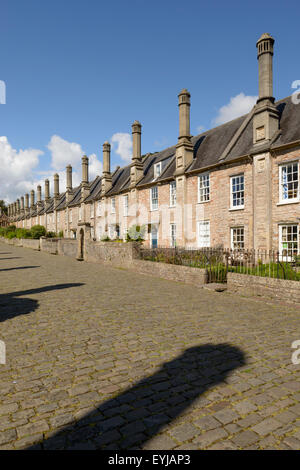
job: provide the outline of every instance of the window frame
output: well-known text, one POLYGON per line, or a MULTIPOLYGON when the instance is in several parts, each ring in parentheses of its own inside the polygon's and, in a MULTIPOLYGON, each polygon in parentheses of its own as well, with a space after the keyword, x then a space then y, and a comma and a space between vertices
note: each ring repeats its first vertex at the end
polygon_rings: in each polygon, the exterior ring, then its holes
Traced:
POLYGON ((177 230, 176 223, 172 222, 171 224, 170 222, 170 246, 171 248, 175 248, 177 245, 177 241, 176 243, 177 237, 177 230), (175 229, 175 230, 172 229, 176 228, 175 229), (175 237, 174 235, 175 232, 175 237))
POLYGON ((210 248, 211 244, 211 240, 210 225, 210 220, 206 219, 202 220, 198 220, 197 223, 197 244, 198 248, 210 248), (208 245, 200 244, 200 227, 205 225, 208 226, 208 235, 209 233, 208 241, 209 239, 208 245))
POLYGON ((150 210, 153 211, 158 210, 158 186, 154 186, 150 188, 150 210), (155 190, 157 194, 157 197, 154 199, 153 196, 153 191, 155 190), (157 201, 157 205, 155 207, 153 204, 153 199, 155 200, 157 201))
POLYGON ((198 177, 198 203, 205 203, 210 201, 210 172, 204 172, 206 173, 199 174, 198 177), (203 180, 207 179, 208 181, 208 185, 200 187, 201 186, 201 182, 202 178, 203 180), (205 198, 207 195, 207 191, 208 193, 208 197, 206 200, 205 198), (201 200, 201 197, 203 197, 203 200, 201 200), (203 191, 203 193, 200 192, 203 191))
POLYGON ((111 214, 115 214, 116 212, 116 199, 117 198, 113 197, 111 199, 111 214))
MULTIPOLYGON (((282 260, 285 261, 291 261, 293 260, 293 256, 299 255, 300 254, 299 243, 299 224, 295 223, 287 223, 285 224, 280 224, 279 227, 279 238, 278 236, 279 242, 279 254, 282 260), (283 254, 283 249, 282 244, 285 243, 289 244, 289 243, 293 245, 295 242, 294 240, 283 242, 282 240, 282 236, 283 228, 287 228, 290 227, 296 227, 297 238, 296 242, 297 246, 297 252, 295 255, 283 254)), ((289 250, 288 246, 286 250, 289 250)))
POLYGON ((160 177, 162 172, 162 162, 159 162, 154 164, 154 179, 156 179, 160 177), (157 168, 159 168, 159 174, 157 174, 157 168))
POLYGON ((169 200, 170 207, 176 207, 176 181, 171 181, 169 186, 170 202, 169 200), (174 189, 175 186, 175 191, 174 189))
POLYGON ((300 201, 299 184, 300 184, 299 173, 299 160, 294 160, 296 161, 284 162, 280 164, 279 165, 279 202, 283 204, 286 204, 300 201), (283 183, 283 168, 297 164, 297 171, 298 177, 296 181, 297 181, 297 196, 292 198, 288 198, 288 196, 285 200, 283 197, 283 185, 289 183, 283 183))
POLYGON ((126 218, 129 214, 129 195, 127 194, 123 196, 123 214, 126 218))
POLYGON ((98 201, 97 202, 96 216, 99 217, 101 216, 101 213, 102 205, 100 200, 98 201))
POLYGON ((245 205, 245 177, 244 173, 241 173, 236 175, 230 176, 230 209, 233 210, 237 210, 244 209, 245 205), (243 177, 243 188, 242 192, 241 190, 233 192, 233 181, 238 178, 240 178, 243 177), (236 193, 240 193, 238 192, 243 193, 243 196, 236 200, 243 200, 243 204, 239 204, 235 206, 233 204, 234 199, 233 196, 236 193))
MULTIPOLYGON (((241 225, 238 226, 230 227, 230 242, 231 250, 236 251, 241 251, 245 249, 245 227, 241 225), (243 239, 242 244, 243 242, 243 247, 235 248, 234 246, 234 242, 233 238, 234 230, 243 230, 243 239)), ((238 243, 237 241, 236 243, 238 243)))

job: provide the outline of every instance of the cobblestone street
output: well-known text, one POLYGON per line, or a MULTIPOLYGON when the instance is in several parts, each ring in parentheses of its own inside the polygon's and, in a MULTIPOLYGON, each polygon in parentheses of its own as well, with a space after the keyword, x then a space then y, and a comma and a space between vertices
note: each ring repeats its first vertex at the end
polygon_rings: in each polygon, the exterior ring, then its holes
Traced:
POLYGON ((300 449, 300 365, 293 365, 291 343, 300 338, 300 307, 238 296, 225 292, 219 293, 188 285, 140 275, 132 272, 0 244, 0 339, 6 343, 6 365, 0 365, 0 449, 44 448, 52 449, 300 449))

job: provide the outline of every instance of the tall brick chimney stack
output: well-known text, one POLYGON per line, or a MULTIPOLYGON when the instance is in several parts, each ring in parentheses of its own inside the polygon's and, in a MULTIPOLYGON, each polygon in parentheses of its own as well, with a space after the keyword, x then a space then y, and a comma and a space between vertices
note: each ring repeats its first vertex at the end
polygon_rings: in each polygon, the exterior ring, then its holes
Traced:
POLYGON ((37 187, 37 203, 40 204, 41 202, 41 187, 39 184, 37 187))
POLYGON ((179 118, 179 135, 178 139, 183 140, 190 141, 190 98, 191 96, 187 89, 183 89, 178 96, 179 118))
POLYGON ((29 194, 27 194, 29 193, 25 194, 25 215, 28 215, 29 213, 29 194))
POLYGON ((42 207, 42 198, 41 187, 39 184, 37 187, 37 210, 38 214, 39 212, 42 207))
POLYGON ((178 142, 176 146, 176 170, 175 174, 176 176, 184 173, 186 167, 192 162, 193 156, 193 146, 191 142, 190 127, 190 98, 191 96, 187 89, 183 89, 178 96, 179 118, 179 131, 178 142))
POLYGON ((24 196, 22 196, 21 199, 20 212, 23 217, 24 214, 24 196))
POLYGON ((19 217, 20 213, 20 199, 17 199, 16 203, 17 207, 17 214, 19 217))
POLYGON ((54 210, 57 205, 59 200, 59 175, 56 173, 53 178, 54 178, 54 190, 53 194, 54 198, 54 210))
POLYGON ((68 204, 72 198, 72 166, 70 165, 69 164, 66 168, 66 200, 68 204))
POLYGON ((141 135, 142 131, 141 130, 142 126, 139 121, 135 121, 132 125, 132 146, 133 150, 132 155, 132 160, 130 173, 131 187, 134 187, 143 176, 143 166, 141 156, 141 135))
POLYGON ((101 183, 101 192, 103 196, 111 187, 112 185, 112 180, 111 169, 110 160, 111 146, 109 142, 105 141, 103 145, 103 169, 101 183))
POLYGON ((132 135, 133 151, 132 160, 138 160, 138 162, 141 158, 141 130, 142 126, 139 121, 135 121, 132 125, 132 135))
POLYGON ((69 164, 66 168, 66 189, 67 191, 71 191, 72 189, 72 166, 70 165, 69 164))
POLYGON ((257 54, 259 70, 259 93, 258 102, 264 99, 270 100, 274 103, 273 90, 273 56, 274 50, 273 48, 275 40, 268 33, 264 33, 256 43, 257 50, 257 54))
POLYGON ((34 190, 31 190, 30 195, 30 208, 33 209, 35 201, 35 194, 34 190))
POLYGON ((89 194, 89 179, 88 170, 89 160, 87 156, 85 154, 82 158, 82 172, 81 191, 81 203, 89 194))
POLYGON ((45 210, 47 210, 49 206, 50 200, 50 192, 49 181, 47 178, 44 183, 45 191, 44 202, 45 200, 45 210))
POLYGON ((274 38, 268 33, 264 33, 259 39, 256 44, 257 49, 259 88, 259 94, 255 110, 255 113, 253 121, 253 143, 258 145, 266 143, 272 139, 279 128, 279 113, 274 103, 275 100, 273 96, 273 70, 274 38))

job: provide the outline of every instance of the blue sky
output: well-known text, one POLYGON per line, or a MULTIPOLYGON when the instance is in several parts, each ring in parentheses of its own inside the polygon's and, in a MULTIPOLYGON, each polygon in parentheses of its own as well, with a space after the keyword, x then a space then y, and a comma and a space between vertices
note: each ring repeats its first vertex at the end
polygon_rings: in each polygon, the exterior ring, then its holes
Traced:
POLYGON ((277 99, 290 95, 292 82, 300 78, 298 46, 300 42, 299 14, 300 6, 297 1, 217 1, 121 0, 102 1, 98 0, 1 0, 0 54, 1 58, 0 80, 6 83, 6 105, 0 105, 0 163, 2 170, 0 177, 0 199, 13 200, 57 170, 62 176, 69 158, 75 170, 75 183, 80 177, 80 156, 84 153, 91 156, 91 177, 101 170, 102 145, 105 140, 113 141, 112 166, 126 164, 130 155, 130 140, 131 124, 136 118, 143 124, 142 153, 153 152, 176 143, 178 132, 177 94, 183 87, 191 91, 191 133, 196 136, 201 128, 207 129, 244 111, 245 107, 252 106, 258 91, 257 76, 256 41, 263 32, 269 32, 275 39, 274 72, 274 94, 277 99))

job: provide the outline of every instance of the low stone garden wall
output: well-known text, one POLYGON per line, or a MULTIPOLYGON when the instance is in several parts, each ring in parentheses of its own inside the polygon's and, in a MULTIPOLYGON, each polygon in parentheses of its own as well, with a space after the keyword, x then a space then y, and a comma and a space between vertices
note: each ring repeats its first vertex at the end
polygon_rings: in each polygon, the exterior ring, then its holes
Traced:
POLYGON ((8 239, 4 237, 0 237, 1 241, 2 241, 7 244, 10 245, 28 248, 33 249, 39 251, 40 249, 40 240, 38 239, 17 239, 19 238, 8 239))
POLYGON ((40 240, 40 250, 47 253, 56 255, 57 254, 57 250, 58 240, 55 238, 51 238, 41 237, 40 240))
POLYGON ((56 240, 58 241, 57 246, 57 254, 59 255, 68 256, 74 258, 76 258, 77 254, 77 248, 78 244, 77 240, 60 238, 62 239, 60 239, 56 240))
POLYGON ((229 291, 241 294, 255 296, 262 296, 267 298, 300 303, 300 281, 285 280, 281 279, 264 277, 228 272, 227 275, 227 288, 229 291))
POLYGON ((207 283, 207 274, 206 269, 197 268, 185 266, 164 263, 140 260, 134 260, 131 264, 130 268, 139 273, 153 276, 175 281, 179 281, 198 286, 203 285, 207 283))
POLYGON ((86 241, 85 245, 84 260, 90 262, 101 263, 119 267, 131 267, 133 260, 139 258, 139 248, 140 244, 135 242, 126 243, 110 242, 96 242, 86 241))

